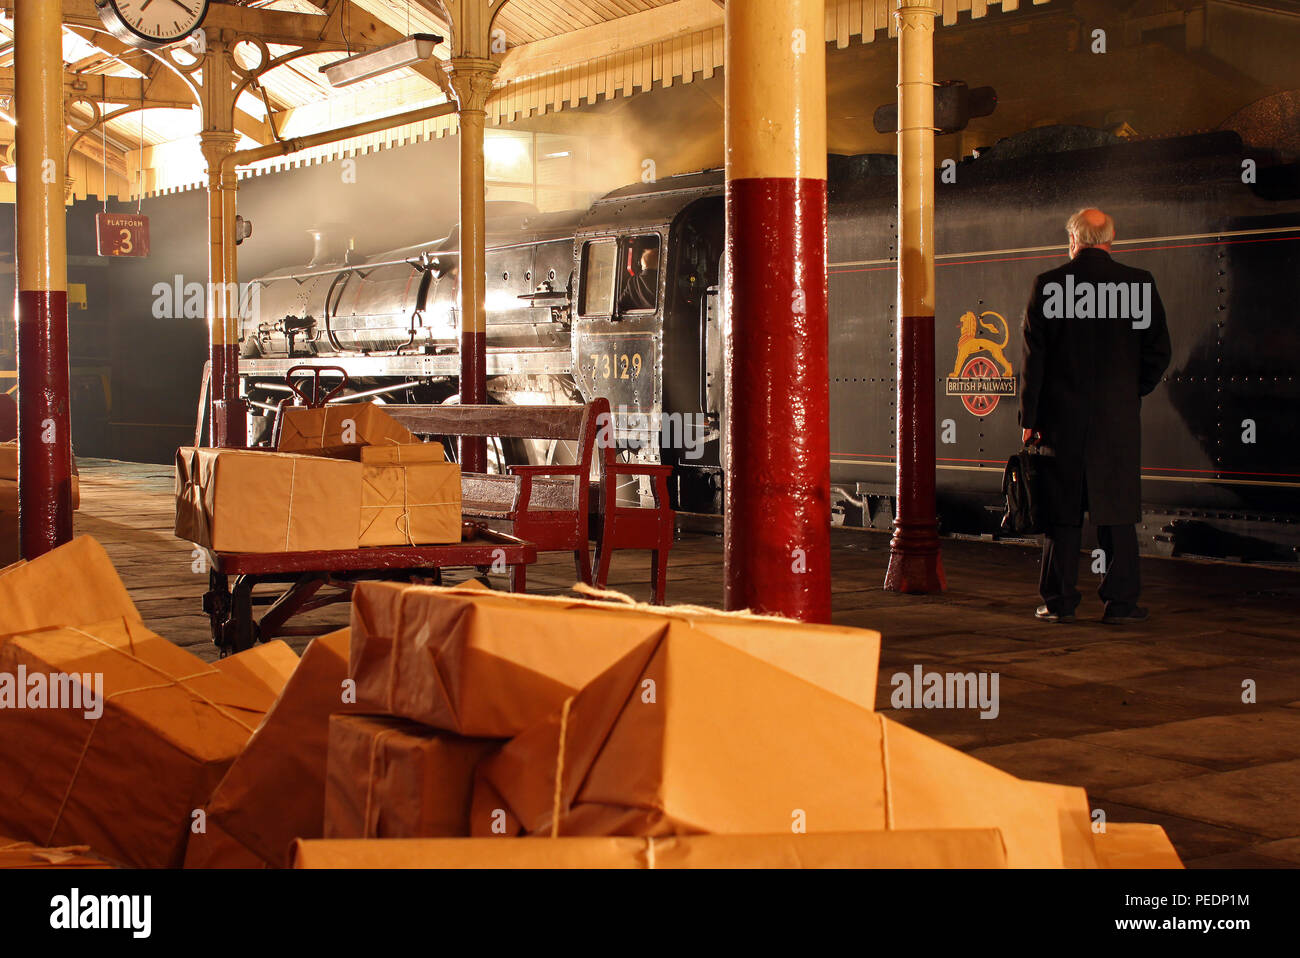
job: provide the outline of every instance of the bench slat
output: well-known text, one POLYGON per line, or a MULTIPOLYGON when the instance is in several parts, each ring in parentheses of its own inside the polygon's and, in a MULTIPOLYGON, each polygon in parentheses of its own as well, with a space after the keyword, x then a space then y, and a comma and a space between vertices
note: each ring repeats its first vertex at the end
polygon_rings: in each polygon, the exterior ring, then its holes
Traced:
POLYGON ((580 439, 584 415, 587 407, 580 405, 545 406, 511 405, 393 405, 386 405, 384 411, 414 433, 428 435, 503 437, 527 439, 580 439))

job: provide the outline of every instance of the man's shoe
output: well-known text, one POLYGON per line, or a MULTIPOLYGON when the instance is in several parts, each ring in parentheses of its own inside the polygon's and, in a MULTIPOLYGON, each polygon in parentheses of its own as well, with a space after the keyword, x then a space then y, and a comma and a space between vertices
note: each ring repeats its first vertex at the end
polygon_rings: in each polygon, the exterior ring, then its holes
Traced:
POLYGON ((1101 621, 1105 624, 1124 624, 1145 622, 1148 618, 1148 610, 1143 607, 1131 607, 1127 610, 1121 611, 1106 611, 1101 621))
POLYGON ((1045 605, 1040 605, 1035 612, 1035 617, 1040 620, 1053 623, 1069 623, 1075 621, 1075 616, 1072 612, 1068 613, 1061 613, 1053 612, 1045 605))

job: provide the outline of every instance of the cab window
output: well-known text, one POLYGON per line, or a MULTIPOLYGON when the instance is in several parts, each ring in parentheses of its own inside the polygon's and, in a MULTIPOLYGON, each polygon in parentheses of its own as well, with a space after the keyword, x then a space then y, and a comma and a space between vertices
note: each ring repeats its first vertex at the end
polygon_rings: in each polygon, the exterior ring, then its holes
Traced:
POLYGON ((660 238, 658 234, 648 234, 626 238, 620 242, 620 277, 618 307, 620 312, 653 311, 657 305, 660 269, 660 238))
POLYGON ((613 240, 600 240, 586 243, 583 256, 583 291, 581 309, 582 315, 610 315, 613 311, 616 275, 617 245, 613 240))

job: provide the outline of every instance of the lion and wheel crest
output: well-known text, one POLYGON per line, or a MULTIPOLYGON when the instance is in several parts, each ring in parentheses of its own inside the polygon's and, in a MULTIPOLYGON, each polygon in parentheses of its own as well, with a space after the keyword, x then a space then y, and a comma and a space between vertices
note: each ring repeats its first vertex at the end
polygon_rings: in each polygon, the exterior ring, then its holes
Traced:
POLYGON ((963 313, 958 323, 960 330, 954 367, 947 380, 947 395, 960 397, 968 412, 981 417, 991 414, 996 408, 1001 396, 1015 396, 1016 380, 1013 369, 1004 352, 1010 340, 1009 324, 1001 314, 990 310, 976 315, 972 310, 963 313), (999 341, 982 334, 986 332, 1001 337, 999 341))

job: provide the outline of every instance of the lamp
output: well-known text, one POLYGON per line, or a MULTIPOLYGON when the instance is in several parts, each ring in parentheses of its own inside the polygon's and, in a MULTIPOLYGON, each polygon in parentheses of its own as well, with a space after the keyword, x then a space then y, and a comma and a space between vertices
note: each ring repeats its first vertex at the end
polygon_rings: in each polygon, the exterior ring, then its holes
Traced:
POLYGON ((402 40, 319 67, 332 86, 338 88, 372 78, 405 67, 411 66, 432 57, 435 47, 444 38, 431 34, 416 34, 402 40))

